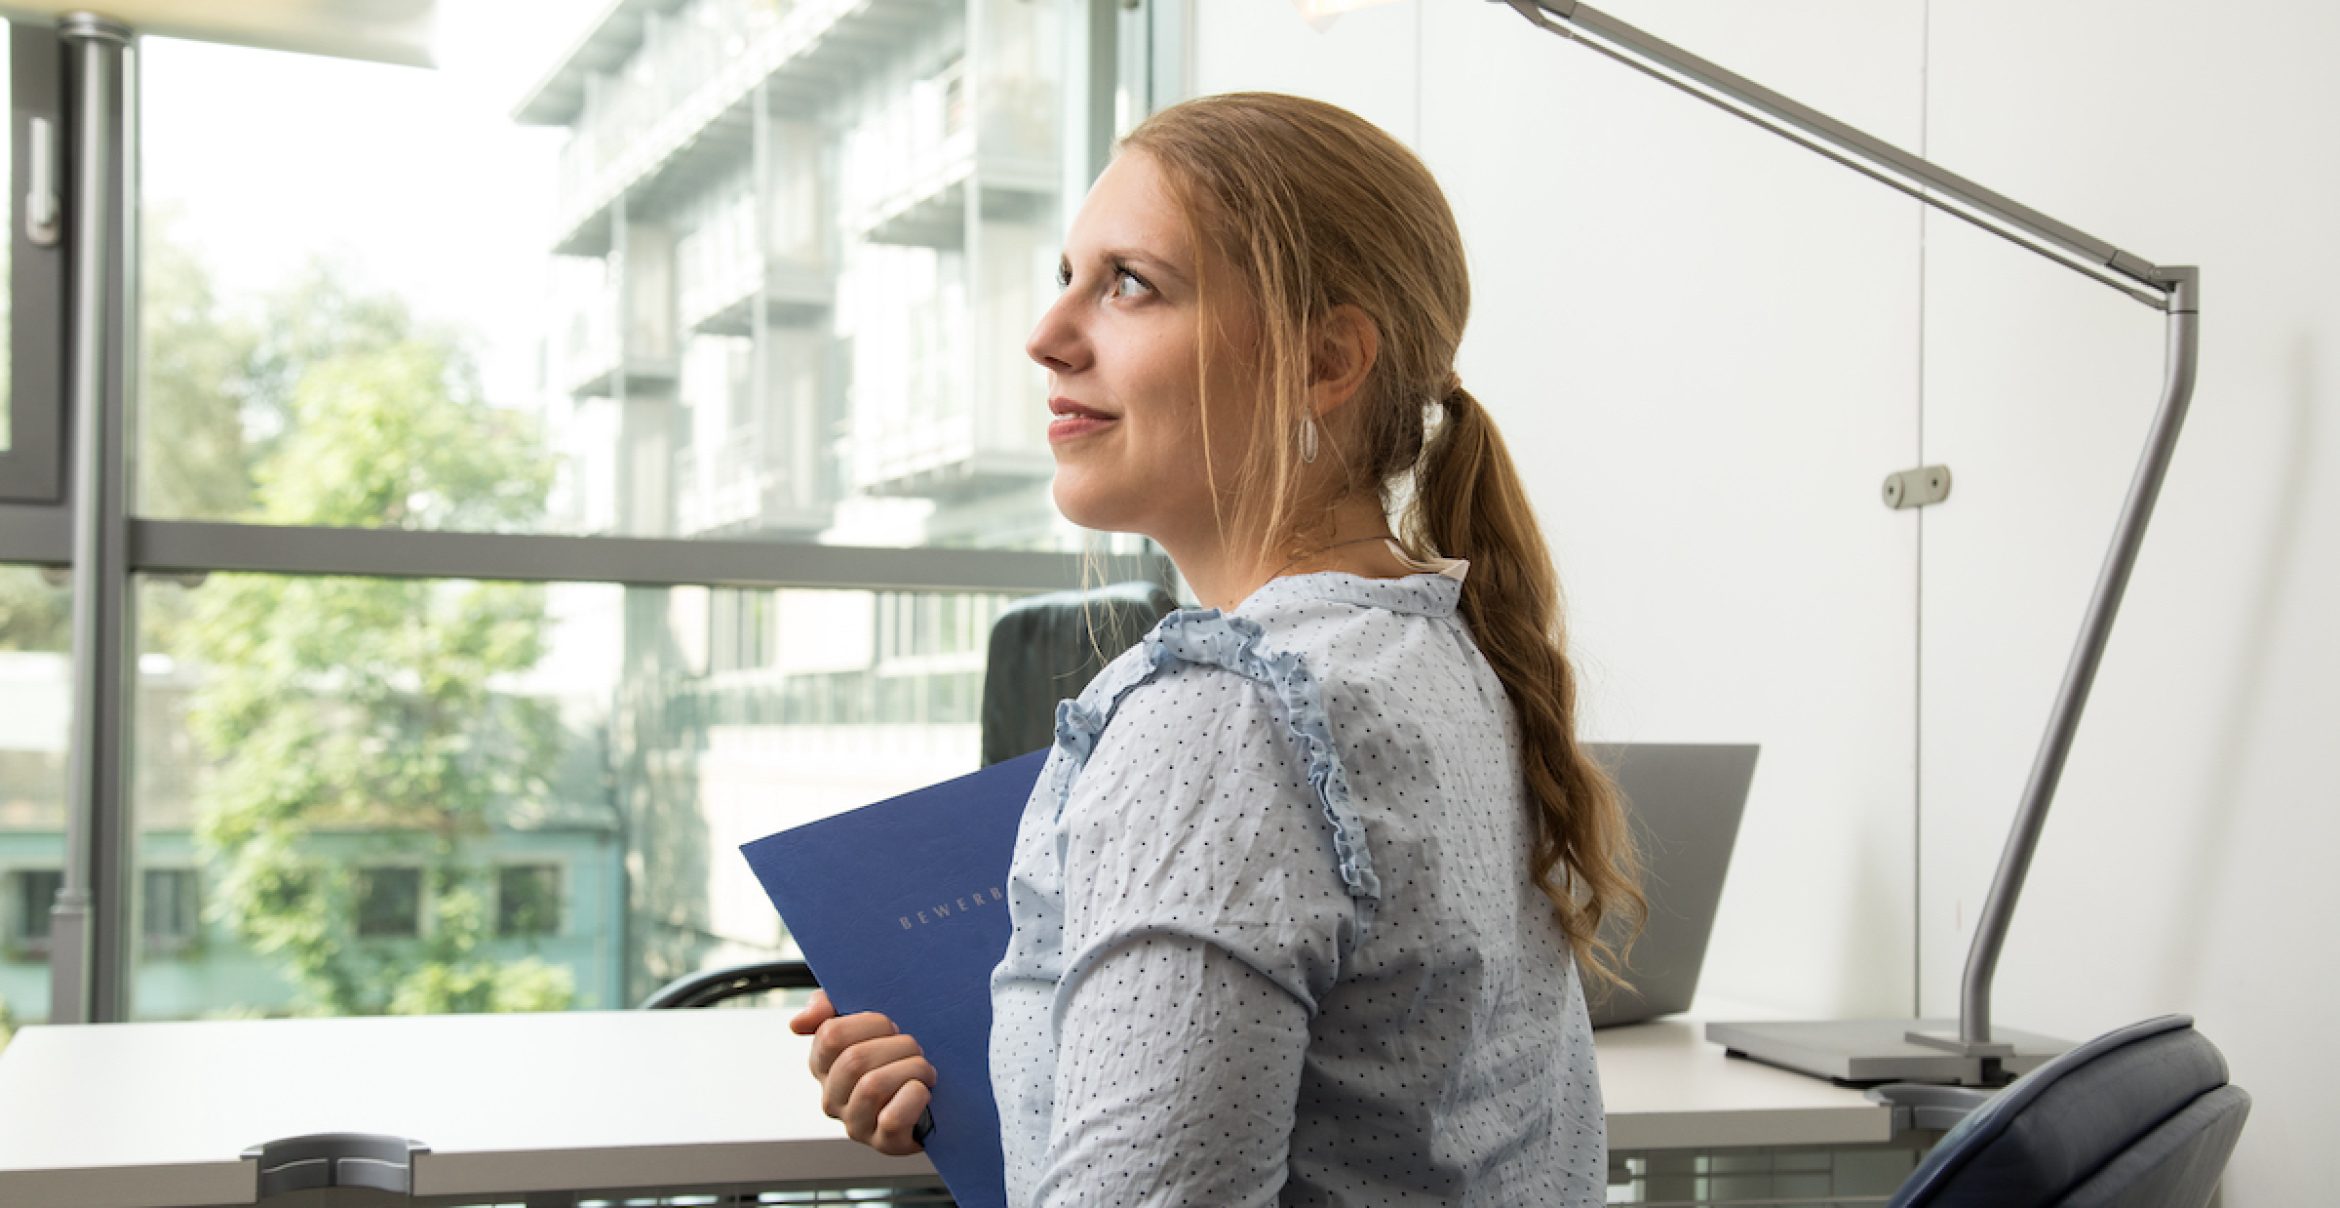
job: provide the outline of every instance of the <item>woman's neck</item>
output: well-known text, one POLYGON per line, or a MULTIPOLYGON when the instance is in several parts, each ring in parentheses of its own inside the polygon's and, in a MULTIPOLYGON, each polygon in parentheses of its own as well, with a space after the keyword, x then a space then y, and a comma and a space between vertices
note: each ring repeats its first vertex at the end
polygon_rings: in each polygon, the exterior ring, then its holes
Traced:
POLYGON ((1336 570, 1372 577, 1399 577, 1413 570, 1391 553, 1382 541, 1391 531, 1377 500, 1359 496, 1334 507, 1325 538, 1301 550, 1275 548, 1262 555, 1258 541, 1222 537, 1210 526, 1198 533, 1179 538, 1168 535, 1155 536, 1203 605, 1229 611, 1275 577, 1336 570))

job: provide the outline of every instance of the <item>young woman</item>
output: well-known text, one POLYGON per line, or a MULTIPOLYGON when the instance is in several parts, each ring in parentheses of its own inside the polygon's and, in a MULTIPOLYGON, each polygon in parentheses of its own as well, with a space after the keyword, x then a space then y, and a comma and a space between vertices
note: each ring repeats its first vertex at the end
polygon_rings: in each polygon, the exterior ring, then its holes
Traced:
MULTIPOLYGON (((1064 290, 1030 336, 1028 353, 1049 371, 1057 505, 1084 527, 1143 533, 1163 546, 1206 607, 1174 613, 1059 711, 1057 740, 1019 830, 1009 898, 1015 933, 993 980, 992 1072, 1013 1205, 1598 1204, 1605 1198, 1605 1130, 1580 975, 1612 979, 1614 957, 1595 936, 1603 917, 1642 909, 1615 790, 1578 744, 1554 575, 1516 472, 1490 420, 1452 369, 1469 302, 1462 244, 1445 198, 1416 156, 1352 113, 1295 97, 1239 93, 1201 99, 1160 112, 1127 137, 1072 224, 1058 278, 1064 290)), ((935 1076, 915 1041, 875 1013, 838 1017, 822 999, 800 1016, 827 1109, 868 1145, 905 1154, 935 1076)))

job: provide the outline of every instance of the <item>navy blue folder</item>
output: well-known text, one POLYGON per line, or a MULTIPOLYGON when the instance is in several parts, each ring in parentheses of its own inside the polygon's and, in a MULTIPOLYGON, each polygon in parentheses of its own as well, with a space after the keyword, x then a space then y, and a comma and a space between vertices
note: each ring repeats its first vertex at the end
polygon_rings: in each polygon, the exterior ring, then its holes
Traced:
POLYGON ((924 1148, 961 1208, 1006 1208, 998 1114, 988 1071, 991 972, 1004 954, 1010 932, 1005 891, 1018 823, 1047 753, 1043 750, 993 765, 979 772, 766 837, 741 848, 838 1012, 879 1011, 918 1041, 937 1073, 924 1148))

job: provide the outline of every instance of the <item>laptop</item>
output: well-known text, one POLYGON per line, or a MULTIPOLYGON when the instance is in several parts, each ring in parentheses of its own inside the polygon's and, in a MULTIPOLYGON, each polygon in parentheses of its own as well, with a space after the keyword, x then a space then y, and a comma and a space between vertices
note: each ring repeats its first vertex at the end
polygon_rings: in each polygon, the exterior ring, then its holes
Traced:
MULTIPOLYGON (((1649 917, 1632 950, 1625 975, 1632 985, 1598 993, 1587 989, 1594 1028, 1634 1023, 1688 1009, 1693 998, 1759 750, 1755 745, 1589 744, 1595 759, 1610 770, 1628 801, 1628 814, 1642 849, 1649 917)), ((1612 920, 1602 931, 1612 943, 1621 937, 1622 929, 1612 920)))

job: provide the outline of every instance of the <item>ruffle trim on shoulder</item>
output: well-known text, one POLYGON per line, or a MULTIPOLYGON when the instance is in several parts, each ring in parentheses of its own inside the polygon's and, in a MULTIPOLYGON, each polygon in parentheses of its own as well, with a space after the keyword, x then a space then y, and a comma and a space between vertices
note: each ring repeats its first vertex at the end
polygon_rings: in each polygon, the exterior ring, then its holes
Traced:
POLYGON ((1259 647, 1265 633, 1255 621, 1213 610, 1184 610, 1168 614, 1143 641, 1145 663, 1131 662, 1114 682, 1095 685, 1082 696, 1093 703, 1066 701, 1058 706, 1057 741, 1069 756, 1061 761, 1056 788, 1060 813, 1075 774, 1088 758, 1098 737, 1126 693, 1177 662, 1222 667, 1270 689, 1282 706, 1289 730, 1301 744, 1308 760, 1308 779, 1331 826, 1340 875, 1351 896, 1377 900, 1381 892, 1363 825, 1356 811, 1347 777, 1333 740, 1320 684, 1296 652, 1265 652, 1259 647))
POLYGON ((1155 676, 1158 666, 1151 658, 1142 661, 1126 659, 1116 661, 1076 699, 1060 700, 1055 716, 1055 744, 1066 756, 1056 762, 1053 790, 1057 816, 1061 818, 1075 776, 1084 767, 1093 750, 1096 741, 1126 695, 1155 676))

